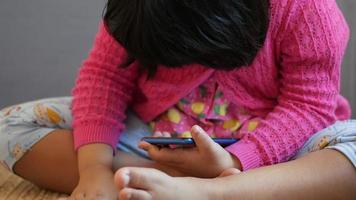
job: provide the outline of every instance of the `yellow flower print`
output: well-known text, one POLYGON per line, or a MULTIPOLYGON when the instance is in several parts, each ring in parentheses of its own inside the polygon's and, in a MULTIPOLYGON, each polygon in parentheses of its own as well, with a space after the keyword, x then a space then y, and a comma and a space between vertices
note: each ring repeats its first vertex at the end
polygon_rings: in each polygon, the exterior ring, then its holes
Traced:
POLYGON ((312 146, 308 151, 311 152, 317 151, 323 149, 327 146, 329 145, 331 138, 331 136, 330 135, 326 135, 321 138, 317 139, 312 146))
POLYGON ((182 133, 181 137, 184 138, 191 138, 192 136, 190 131, 186 131, 182 133))
POLYGON ((60 116, 58 112, 57 112, 53 109, 46 106, 42 104, 36 104, 34 107, 34 113, 36 117, 36 121, 40 124, 51 125, 57 125, 63 121, 62 117, 60 116))
POLYGON ((149 122, 149 127, 152 132, 155 128, 155 122, 149 122))
POLYGON ((218 105, 217 103, 214 107, 214 113, 221 116, 226 116, 227 110, 228 105, 226 104, 218 105))
POLYGON ((177 104, 177 107, 181 110, 185 109, 184 108, 184 105, 180 100, 177 104))
POLYGON ((20 159, 24 154, 25 152, 22 148, 20 144, 16 144, 13 148, 11 152, 12 153, 12 157, 16 159, 20 159))
POLYGON ((181 121, 181 117, 179 112, 176 110, 178 109, 172 108, 170 109, 169 109, 167 114, 168 116, 169 121, 170 121, 177 124, 181 121))
POLYGON ((257 128, 259 123, 257 122, 259 121, 255 121, 251 120, 253 121, 248 122, 248 129, 247 127, 248 132, 252 132, 257 128))
POLYGON ((193 112, 194 113, 198 115, 202 113, 204 111, 205 105, 204 103, 200 102, 195 102, 191 105, 191 109, 193 112))
POLYGON ((242 115, 247 115, 249 113, 246 109, 242 108, 239 109, 239 114, 242 115))
POLYGON ((168 110, 167 112, 163 114, 160 116, 160 120, 167 121, 169 121, 169 119, 167 115, 168 115, 168 110))
POLYGON ((328 137, 323 137, 320 141, 318 145, 319 147, 319 149, 324 149, 329 143, 330 142, 328 137))
POLYGON ((1 112, 3 112, 5 117, 11 115, 12 112, 15 111, 17 112, 21 110, 21 106, 12 106, 10 107, 4 108, 4 109, 0 111, 1 112))
POLYGON ((62 119, 58 113, 53 110, 49 108, 47 108, 47 115, 50 121, 54 124, 58 124, 60 123, 62 119))
POLYGON ((5 117, 10 115, 14 108, 13 107, 7 107, 9 108, 4 108, 4 109, 0 111, 3 112, 5 117))
POLYGON ((231 131, 236 131, 239 127, 240 129, 241 124, 239 120, 233 119, 228 120, 224 121, 223 126, 224 129, 227 129, 231 131))
POLYGON ((224 104, 220 106, 219 113, 221 116, 226 116, 227 108, 227 104, 224 104))

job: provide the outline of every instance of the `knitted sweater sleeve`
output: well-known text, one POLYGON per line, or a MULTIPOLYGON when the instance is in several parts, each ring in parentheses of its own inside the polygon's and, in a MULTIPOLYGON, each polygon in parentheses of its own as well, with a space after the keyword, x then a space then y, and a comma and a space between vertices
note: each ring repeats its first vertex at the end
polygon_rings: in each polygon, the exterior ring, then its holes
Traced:
POLYGON ((262 121, 259 126, 253 133, 247 134, 237 143, 228 147, 227 150, 238 157, 242 164, 243 170, 284 162, 290 159, 312 134, 330 125, 336 120, 335 111, 339 92, 340 72, 341 61, 348 41, 349 31, 344 19, 334 0, 321 1, 317 0, 306 0, 302 1, 288 1, 292 2, 306 2, 304 3, 291 3, 289 12, 285 17, 285 30, 281 35, 279 45, 281 54, 280 59, 280 93, 277 106, 262 121))
POLYGON ((126 53, 122 46, 108 33, 105 25, 101 23, 92 48, 88 57, 83 63, 78 75, 75 86, 72 92, 73 98, 72 107, 74 144, 76 149, 83 145, 93 143, 102 143, 110 145, 115 148, 121 131, 124 127, 123 121, 125 118, 125 111, 128 104, 131 99, 134 86, 134 81, 137 76, 137 68, 135 63, 125 69, 118 66, 123 62, 126 57, 126 53))

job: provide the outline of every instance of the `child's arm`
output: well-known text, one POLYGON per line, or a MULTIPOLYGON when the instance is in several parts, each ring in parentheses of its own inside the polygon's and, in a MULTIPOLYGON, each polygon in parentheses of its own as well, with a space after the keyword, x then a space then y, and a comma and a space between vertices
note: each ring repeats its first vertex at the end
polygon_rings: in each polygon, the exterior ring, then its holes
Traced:
POLYGON ((72 92, 73 96, 72 110, 73 116, 73 131, 75 147, 77 149, 82 145, 94 143, 102 143, 111 145, 115 149, 119 135, 124 126, 123 122, 126 116, 125 114, 128 103, 131 101, 136 79, 138 74, 136 62, 125 68, 119 66, 126 61, 126 52, 122 46, 110 35, 105 26, 101 23, 99 31, 96 36, 94 44, 89 56, 84 62, 80 70, 75 87, 72 92))
POLYGON ((90 145, 85 145, 79 148, 78 151, 78 168, 79 172, 84 171, 91 168, 92 167, 100 166, 105 167, 109 169, 112 169, 113 158, 112 149, 109 145, 103 144, 88 144, 90 145))
POLYGON ((80 176, 80 180, 78 185, 71 196, 86 194, 96 199, 95 195, 104 195, 106 197, 112 197, 116 196, 115 188, 112 187, 113 183, 112 178, 112 163, 114 150, 120 133, 124 126, 125 112, 135 86, 135 80, 137 76, 137 66, 135 63, 125 68, 119 68, 126 58, 126 53, 124 49, 108 32, 104 24, 101 24, 92 49, 89 56, 85 61, 80 70, 73 93, 72 114, 73 112, 73 128, 74 144, 77 151, 78 149, 78 164, 80 176))
POLYGON ((78 184, 74 191, 73 191, 69 200, 74 199, 80 197, 86 197, 83 199, 117 199, 117 192, 114 186, 112 181, 113 177, 112 164, 113 160, 112 147, 108 145, 104 144, 90 144, 82 146, 78 149, 78 163, 79 175, 80 179, 78 184))
POLYGON ((280 56, 277 60, 281 61, 279 71, 280 79, 280 93, 277 106, 261 122, 256 130, 252 133, 248 134, 237 143, 226 149, 238 157, 242 164, 244 170, 282 162, 289 160, 311 135, 335 122, 336 118, 335 111, 339 95, 340 77, 340 70, 342 59, 348 39, 349 31, 342 15, 337 6, 335 1, 331 0, 323 1, 309 0, 305 1, 288 1, 290 5, 279 22, 273 24, 284 24, 272 33, 276 36, 276 49, 280 49, 280 56))

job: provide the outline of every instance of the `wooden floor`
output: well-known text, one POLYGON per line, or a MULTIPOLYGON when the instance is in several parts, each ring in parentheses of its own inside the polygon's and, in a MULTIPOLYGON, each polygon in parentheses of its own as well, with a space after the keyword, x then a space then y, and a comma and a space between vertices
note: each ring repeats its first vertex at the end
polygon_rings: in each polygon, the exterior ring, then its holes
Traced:
POLYGON ((0 167, 0 200, 55 200, 59 197, 64 196, 66 195, 60 195, 60 194, 41 189, 26 181, 17 176, 10 173, 1 166, 0 167))

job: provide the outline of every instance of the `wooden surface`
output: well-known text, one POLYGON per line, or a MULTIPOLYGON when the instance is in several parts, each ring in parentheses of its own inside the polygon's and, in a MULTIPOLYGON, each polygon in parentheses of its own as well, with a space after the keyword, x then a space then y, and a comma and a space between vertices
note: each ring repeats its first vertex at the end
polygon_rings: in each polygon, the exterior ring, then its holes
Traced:
POLYGON ((26 181, 25 181, 17 176, 10 173, 1 166, 0 167, 0 200, 54 200, 58 199, 58 197, 64 196, 66 195, 62 195, 45 190, 41 189, 26 181))

